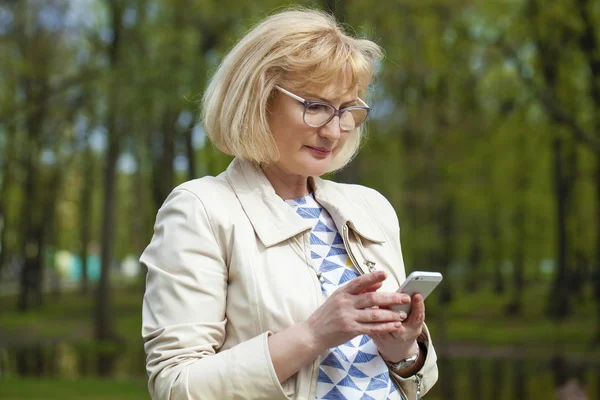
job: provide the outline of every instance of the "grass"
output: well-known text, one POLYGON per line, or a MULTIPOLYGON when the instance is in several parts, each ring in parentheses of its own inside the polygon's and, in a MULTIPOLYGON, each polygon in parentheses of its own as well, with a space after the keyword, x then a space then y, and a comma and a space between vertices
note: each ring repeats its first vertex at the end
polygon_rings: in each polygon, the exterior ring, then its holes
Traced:
MULTIPOLYGON (((11 343, 24 341, 29 342, 41 340, 59 340, 71 342, 86 341, 92 340, 93 336, 94 299, 93 295, 83 296, 75 292, 63 293, 59 299, 54 299, 48 295, 42 308, 24 313, 16 312, 16 298, 2 298, 0 305, 0 332, 5 342, 11 343)), ((141 304, 143 292, 139 284, 113 289, 112 302, 116 333, 127 342, 141 342, 141 304)))
POLYGON ((70 399, 93 400, 145 400, 150 399, 147 390, 146 381, 136 381, 130 380, 124 381, 118 380, 84 379, 71 380, 67 379, 29 378, 6 378, 0 380, 0 397, 4 400, 66 400, 70 399))

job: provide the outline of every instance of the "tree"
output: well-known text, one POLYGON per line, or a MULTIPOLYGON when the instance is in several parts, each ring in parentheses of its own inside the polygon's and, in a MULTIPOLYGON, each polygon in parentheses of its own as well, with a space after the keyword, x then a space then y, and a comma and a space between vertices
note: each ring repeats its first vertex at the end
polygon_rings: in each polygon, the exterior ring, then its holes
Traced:
POLYGON ((107 113, 106 118, 107 124, 108 145, 104 169, 103 215, 101 233, 101 276, 97 291, 95 318, 95 331, 97 340, 111 340, 115 338, 111 307, 110 280, 110 272, 112 260, 114 243, 114 231, 116 196, 116 163, 120 154, 121 142, 118 120, 119 99, 120 89, 118 75, 121 61, 123 26, 122 27, 123 5, 115 0, 107 0, 106 6, 109 17, 112 36, 107 48, 109 64, 109 70, 107 96, 107 113))

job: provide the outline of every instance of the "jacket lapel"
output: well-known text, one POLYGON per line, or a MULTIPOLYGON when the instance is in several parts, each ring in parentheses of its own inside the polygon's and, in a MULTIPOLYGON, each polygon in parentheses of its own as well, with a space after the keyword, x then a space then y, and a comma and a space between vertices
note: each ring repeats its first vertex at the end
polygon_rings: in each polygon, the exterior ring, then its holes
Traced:
MULTIPOLYGON (((277 195, 272 186, 258 165, 250 161, 237 158, 229 165, 225 174, 227 180, 233 189, 252 225, 257 235, 265 247, 270 247, 289 239, 312 228, 310 222, 302 218, 277 195)), ((380 228, 366 210, 367 206, 362 197, 348 198, 348 194, 342 191, 342 185, 316 177, 311 177, 309 182, 314 190, 315 199, 329 212, 339 228, 346 224, 364 238, 377 243, 385 243, 385 236, 380 228)))
POLYGON ((226 171, 226 176, 251 223, 257 235, 265 247, 270 247, 312 228, 310 222, 303 219, 276 194, 272 186, 258 165, 246 160, 235 158, 226 171))
POLYGON ((314 191, 315 199, 331 214, 334 221, 340 222, 341 226, 346 224, 361 236, 375 243, 385 243, 385 236, 381 228, 374 220, 372 214, 368 211, 369 206, 362 197, 357 194, 353 197, 349 198, 348 194, 349 190, 343 191, 344 185, 316 177, 310 178, 314 191))

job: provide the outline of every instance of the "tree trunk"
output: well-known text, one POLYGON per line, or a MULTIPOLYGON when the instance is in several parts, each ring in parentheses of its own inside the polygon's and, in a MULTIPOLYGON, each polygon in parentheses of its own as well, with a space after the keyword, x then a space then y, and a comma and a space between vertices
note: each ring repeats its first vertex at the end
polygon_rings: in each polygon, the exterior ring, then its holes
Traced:
MULTIPOLYGON (((41 276, 41 267, 43 251, 43 242, 42 213, 43 203, 40 196, 41 173, 39 164, 40 140, 43 122, 45 118, 46 110, 44 106, 37 106, 34 111, 26 116, 27 139, 26 146, 27 156, 26 167, 27 175, 24 186, 25 202, 22 211, 23 215, 22 219, 25 233, 22 242, 22 252, 24 261, 21 272, 19 301, 18 302, 18 309, 23 312, 29 309, 29 302, 30 290, 38 287, 41 276)), ((27 103, 32 105, 45 104, 48 93, 48 87, 46 77, 31 79, 26 77, 23 82, 27 96, 27 103)))
POLYGON ((0 218, 0 282, 2 279, 2 271, 8 259, 7 255, 8 253, 6 235, 8 222, 7 215, 8 215, 7 208, 8 203, 7 198, 8 189, 12 182, 12 173, 10 160, 15 152, 15 136, 16 136, 8 126, 7 143, 4 160, 0 165, 0 218))
MULTIPOLYGON (((103 201, 104 217, 102 221, 101 242, 101 273, 100 280, 97 290, 97 297, 95 327, 96 335, 96 340, 110 340, 114 338, 113 322, 112 315, 110 286, 110 270, 112 261, 113 247, 114 217, 116 206, 116 184, 117 178, 116 169, 116 165, 120 152, 120 139, 115 131, 116 127, 116 123, 112 122, 109 125, 109 143, 107 151, 106 162, 104 174, 105 188, 103 201)), ((116 109, 114 106, 109 118, 114 122, 116 109)))
MULTIPOLYGON (((21 221, 23 222, 24 232, 21 251, 24 261, 20 273, 20 288, 18 302, 18 310, 22 312, 27 311, 30 306, 30 291, 33 287, 38 277, 40 254, 42 250, 39 247, 41 231, 39 221, 39 213, 40 205, 38 200, 39 186, 40 181, 39 176, 40 171, 37 159, 39 153, 37 141, 37 135, 33 135, 29 132, 28 153, 26 168, 27 174, 23 190, 26 195, 24 204, 22 210, 22 216, 21 221)), ((30 129, 37 129, 30 124, 30 129)))
POLYGON ((88 248, 91 238, 92 208, 92 197, 94 185, 94 156, 87 142, 83 166, 84 181, 81 195, 80 214, 80 238, 81 242, 80 255, 82 264, 82 270, 80 286, 80 294, 87 295, 89 291, 88 266, 88 248))
POLYGON ((476 231, 473 237, 473 246, 471 249, 469 256, 469 263, 468 261, 469 268, 467 278, 466 288, 469 293, 473 293, 479 289, 480 276, 479 271, 482 257, 481 240, 476 231))
POLYGON ((470 360, 468 368, 469 370, 469 380, 471 388, 471 399, 481 399, 484 397, 483 392, 483 382, 485 381, 485 377, 483 375, 482 363, 480 359, 475 358, 470 360))
MULTIPOLYGON (((44 192, 46 196, 41 200, 41 204, 43 216, 40 222, 38 242, 37 246, 40 251, 37 264, 38 271, 37 278, 34 282, 35 297, 37 306, 41 308, 43 301, 43 290, 44 274, 46 269, 45 260, 45 254, 41 251, 47 248, 47 244, 56 244, 52 241, 55 236, 56 222, 56 206, 58 197, 62 183, 62 179, 64 176, 64 171, 68 169, 68 163, 67 168, 63 168, 59 165, 56 165, 46 184, 44 192)), ((58 148, 54 150, 58 153, 58 148)))
MULTIPOLYGON (((144 190, 144 177, 142 165, 142 157, 139 146, 135 151, 135 156, 138 167, 135 176, 135 185, 133 185, 135 192, 136 192, 134 197, 136 200, 132 203, 136 210, 132 210, 134 221, 133 220, 134 228, 134 237, 136 253, 139 256, 143 252, 145 245, 149 240, 149 233, 146 229, 145 218, 146 215, 144 197, 142 194, 144 190)), ((145 276, 147 271, 145 267, 140 264, 140 275, 145 276)), ((145 292, 145 285, 141 285, 141 289, 145 292)))
MULTIPOLYGON (((578 0, 577 3, 579 15, 581 20, 583 29, 579 38, 580 47, 584 55, 590 73, 589 92, 595 110, 600 109, 600 47, 597 35, 597 25, 594 21, 593 4, 590 0, 578 0)), ((600 343, 600 152, 596 151, 596 159, 597 159, 595 183, 596 191, 596 257, 595 288, 597 315, 596 342, 600 343)), ((596 111, 594 122, 594 128, 592 132, 600 133, 600 118, 596 111)))
POLYGON ((504 377, 505 373, 504 374, 505 367, 504 369, 505 360, 498 358, 491 360, 491 374, 492 378, 490 383, 490 389, 488 398, 491 400, 500 400, 502 392, 505 387, 504 377))
POLYGON ((525 215, 523 208, 524 204, 518 204, 519 209, 517 212, 515 229, 517 234, 515 254, 513 260, 513 274, 512 279, 513 283, 512 294, 512 298, 507 307, 507 313, 510 315, 521 315, 523 304, 523 291, 525 284, 524 274, 525 266, 525 250, 526 246, 525 223, 524 219, 525 215))
POLYGON ((512 293, 511 300, 506 308, 509 315, 521 315, 523 304, 523 291, 525 284, 524 276, 525 274, 525 263, 527 244, 526 226, 527 208, 526 202, 527 188, 529 186, 528 177, 527 149, 524 135, 520 135, 517 140, 518 154, 519 158, 516 183, 516 196, 517 200, 516 208, 513 219, 513 225, 515 233, 515 247, 513 256, 512 293))
POLYGON ((39 306, 41 296, 39 292, 41 277, 42 263, 41 265, 42 253, 43 237, 43 232, 37 224, 30 223, 28 226, 24 251, 25 256, 23 265, 21 270, 20 283, 20 288, 18 304, 18 310, 25 313, 30 307, 30 297, 32 292, 38 297, 36 302, 39 306))
POLYGON ((568 285, 567 260, 567 228, 566 224, 568 189, 568 183, 565 179, 563 160, 563 143, 561 138, 555 138, 553 143, 554 163, 554 172, 556 203, 557 221, 557 251, 556 270, 553 288, 550 293, 549 306, 547 311, 549 316, 558 319, 562 319, 568 316, 570 309, 568 285))
MULTIPOLYGON (((490 229, 492 237, 495 242, 492 247, 492 260, 494 275, 494 281, 493 286, 495 294, 502 294, 505 290, 505 285, 504 278, 502 274, 502 246, 500 242, 500 228, 499 217, 497 213, 493 213, 491 223, 490 229)), ((492 209, 497 210, 499 209, 497 205, 494 205, 492 209)))
MULTIPOLYGON (((454 239, 454 205, 451 199, 446 199, 444 204, 439 207, 437 220, 440 225, 440 231, 442 243, 438 263, 432 265, 437 265, 439 270, 444 276, 448 277, 450 266, 454 257, 455 242, 454 239)), ((440 302, 444 307, 451 302, 453 295, 449 279, 446 279, 439 289, 440 291, 440 302)))
POLYGON ((176 119, 174 115, 174 111, 170 107, 163 116, 160 132, 156 134, 161 136, 154 139, 161 143, 160 149, 155 149, 153 156, 153 197, 156 211, 160 208, 168 195, 174 186, 174 169, 175 147, 175 141, 174 126, 176 119))
POLYGON ((188 180, 191 180, 197 178, 197 166, 195 150, 193 144, 193 129, 189 127, 186 131, 186 149, 188 161, 188 180))
POLYGON ((163 123, 162 131, 163 135, 163 156, 162 163, 159 167, 164 174, 163 177, 162 196, 160 203, 162 204, 174 187, 174 171, 175 149, 175 140, 176 134, 175 128, 176 114, 174 110, 169 109, 166 114, 163 123))
MULTIPOLYGON (((565 169, 563 157, 563 139, 556 136, 553 140, 554 188, 555 192, 557 223, 557 248, 556 271, 553 284, 549 294, 546 311, 552 318, 561 319, 567 317, 569 312, 569 299, 567 261, 568 240, 566 227, 567 209, 567 203, 569 187, 565 177, 565 169)), ((547 41, 540 30, 540 24, 536 23, 540 14, 541 3, 539 1, 529 0, 525 8, 527 17, 533 22, 532 26, 533 30, 534 42, 537 48, 541 65, 541 70, 547 93, 552 99, 556 99, 558 76, 558 62, 570 37, 566 34, 561 35, 559 41, 547 41)), ((551 109, 546 106, 546 110, 551 118, 564 125, 565 120, 563 116, 557 114, 555 109, 551 109)))
POLYGON ((526 379, 529 371, 526 371, 524 364, 524 360, 519 358, 512 361, 513 389, 513 394, 510 398, 517 399, 525 399, 530 398, 527 393, 526 379))
POLYGON ((596 165, 595 181, 596 201, 596 222, 595 226, 597 227, 596 234, 596 264, 594 286, 595 298, 597 311, 596 330, 595 339, 596 343, 600 343, 600 157, 598 157, 596 165))
POLYGON ((108 136, 108 144, 104 174, 104 193, 103 202, 104 216, 101 231, 101 276, 97 291, 95 318, 95 334, 97 340, 110 340, 115 339, 113 323, 111 301, 110 270, 113 253, 113 247, 114 217, 116 205, 116 183, 117 179, 116 164, 121 150, 120 132, 117 132, 118 88, 119 57, 122 31, 122 12, 121 5, 115 0, 107 0, 113 31, 113 38, 109 48, 109 55, 111 71, 108 104, 107 128, 108 136))
POLYGON ((582 207, 578 207, 575 195, 577 182, 579 178, 579 161, 577 143, 568 143, 566 154, 566 163, 564 163, 564 181, 567 188, 566 210, 572 210, 571 217, 576 224, 572 231, 567 244, 567 263, 569 267, 567 270, 567 285, 570 298, 583 298, 585 295, 584 291, 585 279, 585 271, 586 267, 585 263, 586 257, 583 249, 575 238, 580 237, 580 228, 588 222, 581 222, 581 218, 578 212, 582 207))
POLYGON ((440 372, 439 377, 440 393, 443 393, 443 400, 454 400, 456 397, 455 393, 455 389, 457 385, 457 380, 453 373, 453 360, 447 355, 443 355, 438 358, 438 364, 440 372))

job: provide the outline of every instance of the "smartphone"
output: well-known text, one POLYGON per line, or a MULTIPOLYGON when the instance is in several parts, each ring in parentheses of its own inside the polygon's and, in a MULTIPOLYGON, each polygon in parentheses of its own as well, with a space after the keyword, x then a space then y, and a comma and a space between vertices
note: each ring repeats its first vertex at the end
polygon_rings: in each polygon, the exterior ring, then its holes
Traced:
MULTIPOLYGON (((438 272, 414 271, 407 278, 400 287, 397 292, 405 293, 411 296, 414 294, 419 293, 425 300, 427 298, 443 279, 442 274, 438 272)), ((404 311, 407 315, 410 313, 411 305, 409 302, 409 304, 397 305, 391 307, 391 309, 398 311, 404 311)))

